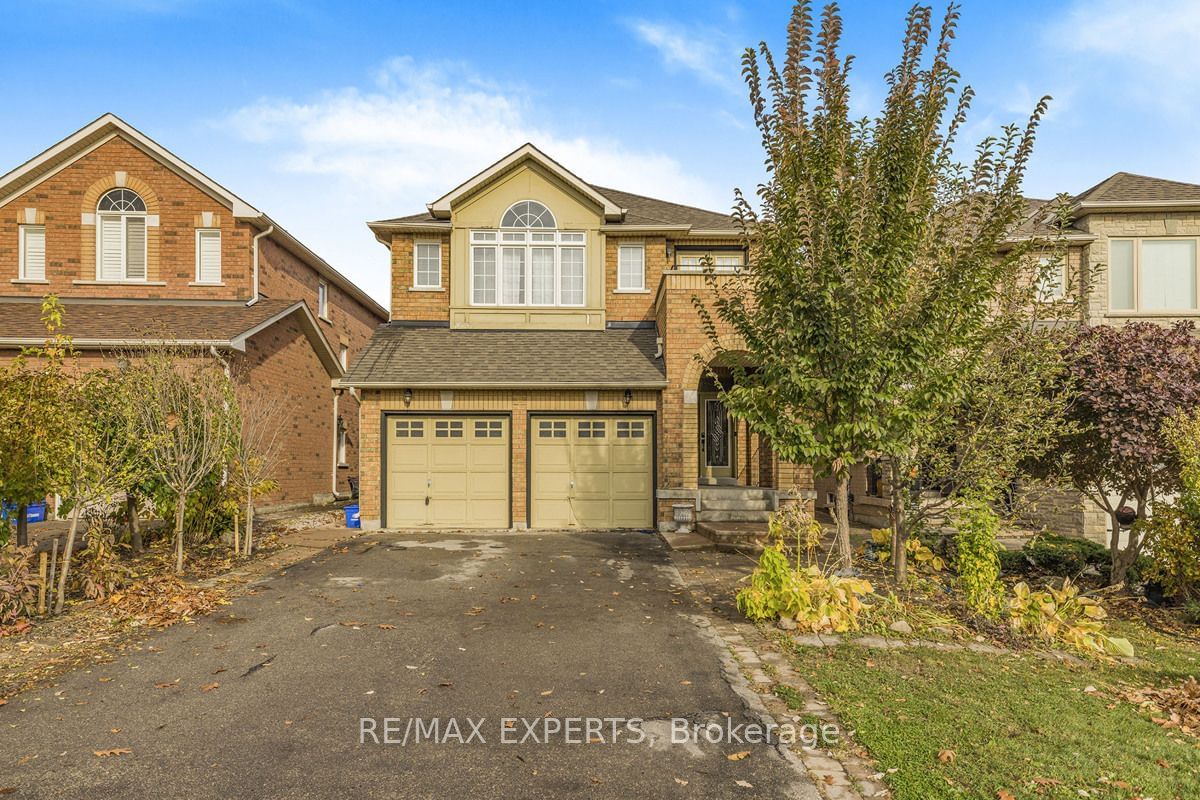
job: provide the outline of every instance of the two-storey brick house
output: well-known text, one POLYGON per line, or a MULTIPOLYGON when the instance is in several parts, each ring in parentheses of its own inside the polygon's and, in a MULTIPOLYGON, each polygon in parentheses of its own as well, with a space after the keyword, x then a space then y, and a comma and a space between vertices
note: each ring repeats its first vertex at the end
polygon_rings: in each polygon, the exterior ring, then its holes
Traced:
POLYGON ((702 266, 712 264, 722 280, 735 280, 748 255, 731 216, 588 184, 531 145, 525 145, 429 204, 423 213, 368 224, 391 253, 392 321, 378 330, 341 384, 361 393, 361 504, 364 526, 396 528, 649 528, 670 525, 677 504, 700 512, 701 523, 762 521, 783 494, 811 489, 810 472, 778 461, 766 444, 726 413, 706 367, 715 352, 701 327, 692 297, 708 293, 702 266))
POLYGON ((284 460, 270 504, 294 504, 347 495, 357 474, 357 398, 335 384, 388 313, 359 288, 261 212, 120 119, 108 113, 0 178, 0 359, 11 358, 20 347, 39 343, 46 334, 39 321, 40 298, 53 292, 65 304, 65 324, 84 365, 112 362, 114 351, 152 341, 168 341, 216 353, 254 390, 286 398, 286 427, 281 436, 284 460))

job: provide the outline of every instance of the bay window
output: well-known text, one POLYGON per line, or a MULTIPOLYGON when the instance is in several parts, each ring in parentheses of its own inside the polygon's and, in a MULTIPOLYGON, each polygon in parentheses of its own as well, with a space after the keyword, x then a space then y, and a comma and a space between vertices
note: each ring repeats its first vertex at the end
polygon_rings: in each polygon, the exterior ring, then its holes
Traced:
POLYGON ((585 302, 586 236, 584 232, 559 231, 550 209, 535 201, 521 201, 509 208, 502 217, 500 228, 495 230, 474 230, 470 232, 470 295, 472 305, 529 306, 583 306, 585 302))
POLYGON ((1184 312, 1197 310, 1197 239, 1175 237, 1150 239, 1111 239, 1109 243, 1109 309, 1115 311, 1154 312, 1184 312))

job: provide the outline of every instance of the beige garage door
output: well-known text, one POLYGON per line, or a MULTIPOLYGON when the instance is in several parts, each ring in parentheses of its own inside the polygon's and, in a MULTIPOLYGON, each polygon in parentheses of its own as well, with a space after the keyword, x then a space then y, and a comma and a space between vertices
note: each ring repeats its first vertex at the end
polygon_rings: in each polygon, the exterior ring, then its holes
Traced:
POLYGON ((394 528, 428 527, 447 528, 507 528, 509 524, 509 424, 507 419, 491 417, 404 417, 388 417, 387 434, 386 493, 387 501, 386 526, 394 528))
POLYGON ((531 462, 530 466, 531 526, 537 528, 647 528, 653 525, 653 433, 651 417, 535 417, 531 419, 531 462))

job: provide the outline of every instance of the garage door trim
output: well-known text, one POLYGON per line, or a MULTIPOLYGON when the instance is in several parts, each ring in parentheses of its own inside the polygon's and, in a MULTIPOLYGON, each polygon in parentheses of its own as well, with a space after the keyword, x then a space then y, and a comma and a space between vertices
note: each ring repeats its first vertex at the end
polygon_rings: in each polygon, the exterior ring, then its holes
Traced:
POLYGON ((652 483, 651 506, 652 516, 651 523, 652 527, 656 526, 658 517, 657 498, 659 455, 657 443, 658 415, 656 410, 590 411, 556 410, 528 411, 526 425, 526 462, 525 466, 526 486, 526 526, 532 530, 532 513, 533 493, 532 489, 533 467, 533 436, 536 419, 549 417, 562 418, 619 418, 623 417, 646 418, 650 420, 651 474, 652 483))
POLYGON ((386 529, 388 525, 387 515, 388 495, 388 465, 387 461, 389 448, 388 427, 390 419, 408 417, 435 418, 444 418, 466 417, 484 419, 503 419, 508 421, 508 508, 508 529, 513 527, 512 501, 513 493, 513 412, 481 411, 460 410, 456 411, 443 411, 435 409, 422 410, 394 411, 389 410, 381 412, 380 427, 380 478, 379 482, 380 498, 380 527, 386 529))

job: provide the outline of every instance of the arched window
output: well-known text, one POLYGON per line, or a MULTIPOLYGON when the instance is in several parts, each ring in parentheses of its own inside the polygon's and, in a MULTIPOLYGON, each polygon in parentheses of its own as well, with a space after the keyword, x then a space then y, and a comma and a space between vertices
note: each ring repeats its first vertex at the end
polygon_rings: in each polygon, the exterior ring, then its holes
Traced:
POLYGON ((145 202, 136 192, 125 188, 115 188, 102 195, 97 206, 97 279, 105 281, 145 281, 147 277, 147 219, 145 202))
POLYGON ((557 227, 554 217, 548 208, 538 201, 519 201, 509 208, 503 216, 500 224, 500 228, 528 228, 551 229, 557 227))
POLYGON ((553 213, 541 202, 524 199, 512 205, 501 217, 499 229, 471 231, 471 282, 470 293, 472 305, 529 306, 585 306, 586 234, 582 231, 559 231, 553 213))

